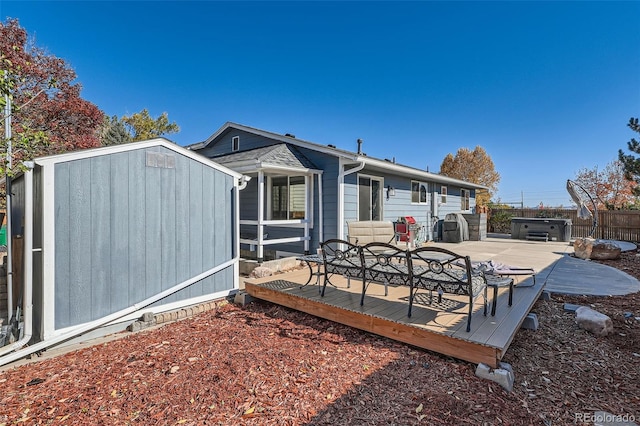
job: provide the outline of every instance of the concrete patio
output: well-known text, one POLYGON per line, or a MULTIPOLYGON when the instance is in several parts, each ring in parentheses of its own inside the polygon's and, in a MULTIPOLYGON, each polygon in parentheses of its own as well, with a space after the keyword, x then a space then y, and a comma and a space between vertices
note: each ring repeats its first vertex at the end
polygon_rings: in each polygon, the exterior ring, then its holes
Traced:
MULTIPOLYGON (((575 251, 570 243, 553 241, 546 242, 511 239, 510 235, 492 234, 484 241, 467 241, 460 243, 428 243, 470 256, 473 261, 485 261, 492 260, 515 267, 533 267, 537 272, 536 279, 545 286, 544 290, 553 293, 607 296, 605 295, 624 295, 640 291, 640 281, 633 277, 617 269, 596 262, 581 260, 570 255, 575 251)), ((634 245, 630 243, 623 243, 623 250, 634 249, 634 245)))

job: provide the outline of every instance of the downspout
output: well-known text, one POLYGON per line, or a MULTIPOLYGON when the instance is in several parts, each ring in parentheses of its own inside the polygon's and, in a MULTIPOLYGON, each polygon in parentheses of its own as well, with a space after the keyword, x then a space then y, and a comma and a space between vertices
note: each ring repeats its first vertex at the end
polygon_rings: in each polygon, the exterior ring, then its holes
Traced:
MULTIPOLYGON (((13 315, 13 292, 12 241, 12 231, 11 220, 12 216, 11 211, 11 180, 10 173, 6 173, 5 185, 6 201, 6 241, 7 253, 6 257, 7 285, 7 323, 10 323, 13 315)), ((11 97, 6 93, 5 98, 4 120, 5 128, 5 137, 7 141, 7 148, 6 157, 7 171, 12 169, 12 147, 11 140, 12 134, 11 97)), ((3 73, 7 78, 7 70, 3 73)))
POLYGON ((238 190, 240 191, 245 189, 251 179, 251 177, 246 175, 242 175, 239 180, 238 190))
MULTIPOLYGON (((33 317, 33 304, 32 306, 33 293, 32 289, 33 283, 33 184, 33 162, 25 162, 24 164, 28 169, 24 174, 25 196, 25 210, 23 242, 24 255, 23 304, 23 337, 14 343, 4 347, 0 348, 0 356, 22 347, 30 341, 33 333, 32 327, 33 317)), ((0 361, 1 366, 4 361, 0 361)))
MULTIPOLYGON (((240 191, 245 189, 252 177, 243 174, 239 179, 238 183, 235 186, 233 194, 234 210, 234 232, 233 239, 234 243, 233 250, 233 259, 236 260, 234 267, 234 276, 239 278, 240 267, 239 263, 240 253, 240 191)), ((238 287, 239 289, 239 282, 238 287)))
POLYGON ((340 162, 338 178, 338 219, 337 223, 338 233, 337 239, 344 239, 344 224, 345 220, 344 215, 344 177, 350 174, 355 173, 361 170, 365 167, 365 162, 361 161, 354 167, 346 171, 345 168, 346 164, 342 163, 342 159, 340 159, 340 162))

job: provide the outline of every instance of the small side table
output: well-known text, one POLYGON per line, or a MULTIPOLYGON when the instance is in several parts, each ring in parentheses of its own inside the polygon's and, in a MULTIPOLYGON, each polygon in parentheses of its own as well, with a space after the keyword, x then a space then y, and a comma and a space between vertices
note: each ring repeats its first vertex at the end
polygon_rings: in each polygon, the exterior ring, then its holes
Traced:
POLYGON ((509 306, 512 306, 514 279, 507 277, 503 277, 487 274, 485 277, 487 282, 487 286, 493 289, 493 300, 491 310, 491 315, 495 317, 497 302, 497 298, 498 288, 501 287, 509 286, 508 303, 509 306))
POLYGON ((323 274, 321 268, 324 262, 324 258, 319 255, 316 254, 312 255, 304 255, 295 258, 298 260, 305 262, 309 270, 309 277, 306 283, 302 287, 308 285, 312 280, 315 275, 319 293, 321 291, 320 284, 320 278, 323 274))

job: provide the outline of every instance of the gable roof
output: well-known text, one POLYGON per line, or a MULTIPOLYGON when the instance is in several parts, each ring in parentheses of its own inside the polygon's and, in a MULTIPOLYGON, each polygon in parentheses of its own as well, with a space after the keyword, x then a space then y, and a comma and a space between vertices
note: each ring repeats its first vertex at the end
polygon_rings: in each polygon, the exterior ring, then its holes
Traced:
POLYGON ((43 165, 54 164, 112 154, 160 146, 185 156, 208 167, 221 171, 236 178, 242 178, 242 174, 209 159, 190 150, 176 144, 165 138, 160 137, 143 141, 103 147, 75 151, 59 154, 36 158, 32 161, 36 164, 43 165))
POLYGON ((198 151, 207 147, 213 143, 223 134, 229 129, 233 129, 253 134, 279 142, 304 148, 320 152, 340 158, 344 159, 347 163, 362 164, 369 168, 396 174, 406 176, 412 179, 421 180, 447 185, 449 184, 472 189, 488 189, 486 186, 472 183, 438 174, 429 172, 409 166, 403 165, 387 160, 379 159, 362 154, 337 148, 332 145, 324 145, 304 140, 288 135, 283 135, 231 122, 227 122, 205 141, 187 146, 187 149, 198 151))
POLYGON ((272 145, 215 157, 212 160, 225 166, 238 170, 248 171, 268 168, 272 169, 276 168, 289 170, 304 171, 318 170, 318 168, 303 154, 294 146, 286 143, 279 143, 281 144, 272 145))

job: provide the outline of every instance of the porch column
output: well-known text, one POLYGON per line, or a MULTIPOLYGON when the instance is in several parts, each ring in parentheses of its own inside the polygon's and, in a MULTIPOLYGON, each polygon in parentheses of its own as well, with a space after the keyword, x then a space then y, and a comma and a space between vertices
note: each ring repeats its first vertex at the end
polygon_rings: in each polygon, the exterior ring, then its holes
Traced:
POLYGON ((261 169, 258 173, 258 214, 257 218, 258 222, 257 229, 257 261, 260 265, 263 261, 264 256, 263 253, 264 249, 263 245, 264 227, 263 221, 264 222, 265 180, 264 172, 261 169))
POLYGON ((304 235, 305 238, 304 243, 304 251, 305 255, 309 255, 309 245, 310 225, 310 221, 309 219, 311 216, 313 204, 309 195, 313 179, 313 175, 305 175, 305 199, 304 203, 305 207, 305 212, 304 235))
POLYGON ((324 242, 323 226, 324 228, 323 207, 323 190, 322 177, 323 177, 322 173, 317 173, 318 187, 318 224, 319 228, 318 231, 318 235, 319 243, 324 242))

